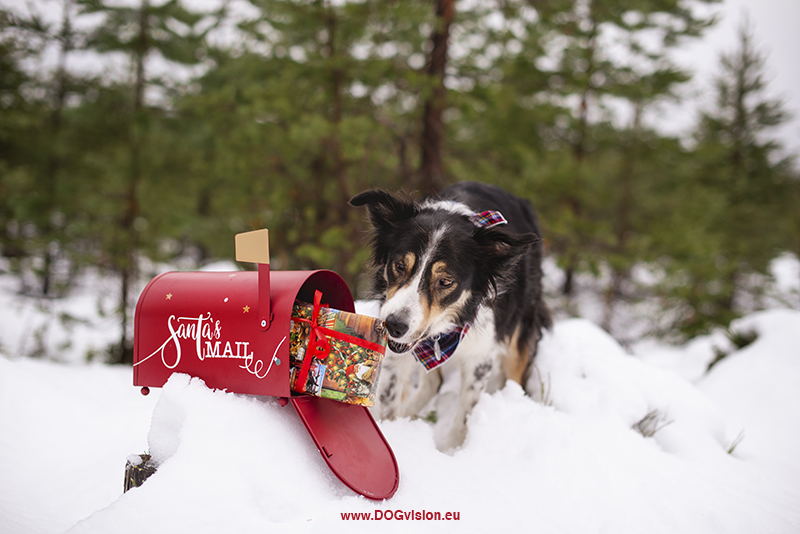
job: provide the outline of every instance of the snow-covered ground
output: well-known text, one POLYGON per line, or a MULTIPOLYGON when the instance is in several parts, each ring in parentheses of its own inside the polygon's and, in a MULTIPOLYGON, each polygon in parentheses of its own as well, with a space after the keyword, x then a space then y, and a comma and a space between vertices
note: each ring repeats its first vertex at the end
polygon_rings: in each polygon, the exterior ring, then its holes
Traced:
MULTIPOLYGON (((750 315, 732 325, 732 330, 757 330, 759 337, 703 373, 721 336, 704 337, 681 349, 641 344, 633 357, 595 324, 585 319, 561 319, 543 339, 530 389, 537 392, 532 399, 514 384, 482 397, 469 420, 469 434, 463 447, 449 455, 436 450, 430 423, 406 419, 379 423, 400 464, 400 486, 392 500, 372 502, 347 490, 328 469, 291 406, 281 407, 276 400, 209 390, 202 382, 179 374, 145 398, 132 385, 131 368, 42 361, 16 357, 6 341, 21 332, 4 332, 4 355, 0 356, 0 533, 73 533, 368 532, 403 531, 410 526, 422 532, 479 532, 515 530, 541 533, 648 532, 737 533, 800 533, 800 310, 775 309, 750 315), (124 462, 130 454, 149 451, 163 462, 158 472, 141 487, 122 494, 124 462), (397 520, 423 512, 458 513, 458 520, 397 520), (378 512, 384 520, 344 520, 342 514, 378 512)), ((87 343, 92 334, 75 331, 73 347, 87 343)), ((1 306, 9 316, 13 298, 6 292, 1 306)), ((27 321, 11 316, 12 329, 27 321)), ((31 311, 28 321, 42 318, 31 311)))

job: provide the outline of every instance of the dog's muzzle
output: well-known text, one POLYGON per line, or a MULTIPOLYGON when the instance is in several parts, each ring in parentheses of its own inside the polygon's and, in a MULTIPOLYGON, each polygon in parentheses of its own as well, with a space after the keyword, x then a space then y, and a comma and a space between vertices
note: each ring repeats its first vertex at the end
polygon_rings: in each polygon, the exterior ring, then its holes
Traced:
POLYGON ((406 318, 406 312, 401 313, 391 313, 385 320, 385 325, 387 332, 389 335, 387 345, 394 353, 401 354, 410 350, 413 345, 401 343, 391 338, 399 338, 406 334, 409 328, 406 318))

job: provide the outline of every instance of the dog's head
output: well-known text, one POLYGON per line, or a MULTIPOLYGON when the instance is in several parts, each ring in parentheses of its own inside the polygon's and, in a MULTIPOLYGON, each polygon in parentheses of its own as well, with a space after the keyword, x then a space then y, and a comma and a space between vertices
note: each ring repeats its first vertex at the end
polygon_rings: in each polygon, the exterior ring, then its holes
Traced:
POLYGON ((517 262, 539 238, 534 234, 514 235, 498 227, 489 228, 477 226, 471 219, 472 212, 463 204, 446 201, 418 203, 380 190, 363 192, 352 198, 350 204, 354 206, 366 206, 373 229, 372 243, 373 263, 377 267, 374 286, 376 297, 382 301, 380 317, 386 324, 390 348, 395 352, 404 352, 421 340, 443 333, 456 326, 463 326, 474 319, 480 305, 492 299, 503 290, 504 282, 517 262))

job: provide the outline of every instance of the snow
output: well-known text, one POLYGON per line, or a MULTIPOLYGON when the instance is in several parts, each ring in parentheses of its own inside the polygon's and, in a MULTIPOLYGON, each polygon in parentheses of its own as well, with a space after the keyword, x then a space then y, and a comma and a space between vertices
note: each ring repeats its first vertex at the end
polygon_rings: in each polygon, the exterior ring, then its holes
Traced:
POLYGON ((150 418, 156 401, 155 396, 145 398, 131 386, 131 369, 97 364, 75 366, 25 359, 9 359, 0 355, 0 533, 48 533, 62 532, 81 519, 117 501, 122 485, 124 460, 129 454, 145 450, 150 418))
MULTIPOLYGON (((433 425, 419 418, 379 422, 400 466, 400 488, 391 500, 374 503, 349 491, 328 469, 290 404, 284 408, 274 399, 209 390, 200 380, 175 374, 164 387, 144 396, 133 386, 130 367, 60 363, 0 355, 0 532, 5 534, 187 532, 394 532, 406 529, 406 520, 344 521, 342 513, 458 513, 459 521, 412 521, 419 532, 481 532, 511 529, 544 533, 659 532, 721 533, 794 533, 800 530, 800 387, 800 311, 774 309, 749 315, 731 325, 732 331, 757 330, 755 342, 736 351, 720 333, 698 339, 683 348, 666 348, 653 343, 637 345, 635 357, 590 320, 560 319, 542 341, 528 396, 513 382, 492 394, 484 394, 472 413, 464 446, 448 455, 435 449, 433 425), (148 451, 161 466, 141 487, 122 493, 125 458, 148 451), (715 345, 732 352, 706 373, 715 345), (649 420, 654 433, 649 438, 632 428, 649 420)), ((358 311, 375 310, 364 302, 358 311)))
POLYGON ((698 382, 698 387, 745 429, 745 437, 739 448, 743 457, 785 472, 788 478, 800 482, 800 459, 797 454, 798 436, 796 429, 800 399, 797 378, 800 374, 800 338, 798 312, 772 310, 757 313, 734 322, 732 328, 740 330, 754 330, 760 334, 756 342, 731 355, 716 365, 711 373, 698 382))

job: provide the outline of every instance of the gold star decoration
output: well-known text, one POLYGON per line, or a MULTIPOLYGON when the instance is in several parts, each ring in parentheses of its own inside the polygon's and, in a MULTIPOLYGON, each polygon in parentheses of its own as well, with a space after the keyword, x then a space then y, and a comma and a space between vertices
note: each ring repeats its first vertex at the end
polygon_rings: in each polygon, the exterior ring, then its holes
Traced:
POLYGON ((243 313, 249 313, 250 307, 246 305, 246 306, 243 307, 243 313))
POLYGON ((172 296, 173 296, 172 293, 168 293, 166 296, 166 300, 171 300, 172 296))

